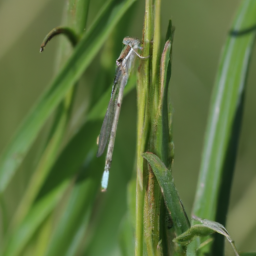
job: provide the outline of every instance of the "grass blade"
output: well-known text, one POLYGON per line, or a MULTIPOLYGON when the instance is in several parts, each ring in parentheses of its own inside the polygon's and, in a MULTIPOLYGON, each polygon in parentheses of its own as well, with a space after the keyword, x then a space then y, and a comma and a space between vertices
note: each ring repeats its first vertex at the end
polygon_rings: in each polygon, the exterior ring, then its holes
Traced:
POLYGON ((101 123, 100 121, 96 122, 89 122, 84 125, 81 128, 71 140, 62 152, 55 163, 51 170, 49 175, 46 180, 37 198, 38 201, 57 187, 61 186, 61 184, 67 180, 69 180, 76 175, 83 163, 85 159, 88 154, 92 154, 93 151, 96 147, 96 139, 99 132, 100 127, 101 123), (61 175, 59 175, 59 170, 61 170, 61 175), (90 137, 86 136, 90 133, 90 137), (82 140, 85 143, 81 143, 82 140))
POLYGON ((153 171, 157 179, 163 195, 164 199, 166 205, 168 210, 172 217, 176 234, 179 235, 186 231, 190 226, 177 191, 175 185, 173 181, 172 172, 168 170, 161 160, 155 155, 151 153, 147 152, 142 155, 148 162, 152 168, 153 171))
POLYGON ((2 193, 8 184, 20 164, 24 158, 27 152, 37 135, 43 124, 68 91, 81 75, 88 66, 105 41, 107 37, 123 15, 134 2, 134 0, 129 0, 115 6, 115 1, 110 1, 104 6, 103 10, 92 26, 80 41, 71 57, 55 79, 48 90, 44 94, 25 120, 16 134, 14 138, 2 155, 0 161, 0 193, 2 193), (108 15, 112 9, 111 15, 108 15))
MULTIPOLYGON (((32 176, 25 192, 19 204, 12 222, 12 226, 14 226, 22 220, 29 210, 42 185, 56 158, 67 127, 74 101, 75 92, 77 86, 75 85, 68 92, 56 111, 55 118, 44 151, 41 156, 40 160, 32 176)), ((80 6, 70 0, 68 5, 68 9, 66 13, 66 19, 64 23, 68 23, 66 27, 62 27, 56 28, 47 34, 41 46, 40 50, 42 52, 48 41, 59 34, 65 34, 74 47, 76 46, 80 38, 75 31, 76 29, 80 35, 83 31, 82 27, 86 25, 85 21, 87 18, 89 0, 82 0, 78 3, 86 7, 79 13, 81 17, 83 11, 84 19, 79 19, 79 23, 74 21, 76 17, 73 14, 80 6), (80 24, 80 30, 78 29, 80 24)), ((65 64, 65 58, 71 54, 70 48, 66 41, 62 42, 60 49, 64 49, 59 54, 59 59, 65 64)))
POLYGON ((35 203, 31 208, 23 222, 10 234, 8 241, 4 249, 4 255, 12 256, 19 255, 20 251, 24 248, 39 227, 45 219, 53 210, 56 206, 57 203, 68 186, 70 178, 78 171, 86 156, 90 153, 93 148, 96 152, 96 146, 95 139, 100 128, 101 122, 88 122, 74 137, 67 145, 52 168, 51 173, 43 186, 35 203), (90 136, 85 143, 81 143, 90 130, 96 132, 90 136), (25 231, 26 231, 25 235, 20 238, 20 234, 25 231), (62 170, 62 175, 59 175, 59 170, 62 170))
MULTIPOLYGON (((84 215, 88 216, 87 219, 87 223, 85 223, 84 228, 87 226, 93 203, 96 195, 99 190, 99 186, 102 172, 102 168, 99 167, 104 164, 104 160, 98 161, 94 156, 94 161, 83 169, 80 176, 84 176, 77 180, 73 188, 66 207, 64 209, 63 213, 52 237, 47 251, 46 256, 59 255, 64 255, 70 246, 78 231, 84 221, 84 215)), ((90 158, 89 162, 92 160, 90 158)), ((78 246, 80 244, 77 242, 78 246)))
MULTIPOLYGON (((210 111, 206 133, 196 196, 194 205, 193 214, 202 218, 211 220, 215 220, 225 225, 226 211, 227 213, 232 178, 239 135, 239 130, 241 123, 245 86, 252 49, 255 37, 255 30, 248 34, 239 35, 235 33, 229 36, 225 45, 220 64, 210 106, 210 111)), ((256 22, 256 2, 252 0, 242 2, 233 26, 233 31, 240 31, 253 26, 256 22)), ((215 250, 214 255, 223 255, 223 237, 220 242, 214 245, 215 250)), ((210 249, 208 246, 207 250, 209 254, 210 249)), ((199 245, 203 240, 199 239, 199 245)))
POLYGON ((120 227, 119 236, 119 241, 120 249, 122 253, 121 255, 124 256, 129 256, 134 254, 134 228, 131 222, 131 219, 129 214, 127 214, 123 219, 120 227))
MULTIPOLYGON (((107 256, 114 255, 113 250, 117 247, 118 243, 118 237, 120 230, 120 225, 125 214, 127 209, 126 195, 127 191, 127 185, 129 176, 126 174, 130 173, 133 168, 133 161, 126 162, 124 156, 123 158, 122 153, 123 144, 116 143, 116 152, 112 167, 112 177, 110 180, 108 189, 107 193, 103 194, 101 192, 100 196, 102 200, 101 208, 96 208, 95 217, 93 225, 93 229, 88 234, 85 247, 84 255, 96 256, 101 255, 107 256)), ((99 171, 103 171, 103 164, 99 171)), ((127 141, 128 137, 122 142, 127 141)))
POLYGON ((57 189, 48 194, 49 195, 39 201, 33 206, 28 214, 19 227, 14 231, 16 232, 11 233, 9 237, 6 237, 6 244, 2 248, 1 255, 6 256, 19 256, 25 246, 34 234, 38 228, 52 211, 55 207, 66 187, 64 183, 63 186, 61 186, 57 189))
POLYGON ((170 165, 172 159, 170 158, 169 145, 172 135, 168 133, 170 129, 169 125, 168 100, 168 86, 170 81, 171 75, 171 62, 173 43, 173 30, 172 23, 170 20, 167 35, 167 40, 165 44, 161 59, 160 70, 160 85, 158 89, 159 98, 157 108, 156 115, 154 119, 154 127, 153 129, 154 133, 153 135, 154 139, 153 143, 155 152, 163 161, 166 165, 170 165))

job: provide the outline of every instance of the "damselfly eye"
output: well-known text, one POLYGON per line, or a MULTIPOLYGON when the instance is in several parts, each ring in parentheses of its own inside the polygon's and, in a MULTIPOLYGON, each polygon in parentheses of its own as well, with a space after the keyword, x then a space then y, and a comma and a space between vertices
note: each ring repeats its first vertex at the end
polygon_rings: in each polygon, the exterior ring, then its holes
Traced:
POLYGON ((130 37, 126 37, 123 39, 123 43, 124 45, 128 45, 132 48, 136 48, 135 49, 139 48, 140 42, 138 39, 135 39, 130 37))

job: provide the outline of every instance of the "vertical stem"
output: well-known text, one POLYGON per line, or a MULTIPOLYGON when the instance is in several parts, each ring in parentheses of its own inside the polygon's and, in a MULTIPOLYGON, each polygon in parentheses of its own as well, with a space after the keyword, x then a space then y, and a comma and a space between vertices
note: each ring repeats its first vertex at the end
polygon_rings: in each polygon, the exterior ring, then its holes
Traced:
POLYGON ((75 28, 77 32, 78 33, 83 34, 87 21, 89 8, 90 0, 77 0, 76 7, 76 14, 75 19, 76 25, 75 23, 75 28))
MULTIPOLYGON (((137 170, 136 193, 136 221, 135 244, 135 256, 143 256, 143 245, 144 241, 143 237, 144 207, 144 197, 145 193, 144 178, 144 161, 142 157, 142 154, 145 150, 148 133, 149 123, 148 125, 149 119, 146 109, 148 98, 148 93, 150 81, 150 60, 146 60, 142 62, 139 72, 139 76, 137 89, 138 101, 138 117, 137 140, 137 170)), ((150 42, 152 38, 152 0, 145 0, 145 15, 143 37, 143 56, 150 56, 150 42)))
POLYGON ((154 22, 154 36, 153 45, 152 64, 152 83, 153 87, 152 89, 154 104, 154 108, 156 109, 158 104, 159 92, 159 81, 160 63, 160 59, 161 55, 160 50, 160 39, 161 33, 160 35, 161 21, 161 0, 155 0, 154 22))
MULTIPOLYGON (((156 138, 156 130, 159 130, 156 123, 158 119, 159 106, 160 98, 159 100, 160 92, 160 60, 161 56, 160 51, 160 22, 161 0, 154 0, 153 18, 154 22, 152 26, 154 29, 153 40, 152 59, 152 63, 151 86, 149 89, 148 111, 150 118, 150 135, 149 146, 148 151, 156 153, 163 160, 162 151, 163 143, 167 143, 161 140, 158 144, 156 138)), ((146 190, 145 204, 148 210, 144 215, 145 221, 143 222, 147 224, 147 234, 146 241, 148 253, 151 249, 153 251, 152 255, 162 255, 163 251, 163 244, 162 237, 160 232, 162 231, 161 225, 164 225, 165 223, 161 221, 161 210, 165 210, 161 206, 162 195, 161 194, 160 188, 154 174, 150 167, 148 174, 149 175, 147 191, 146 190)))

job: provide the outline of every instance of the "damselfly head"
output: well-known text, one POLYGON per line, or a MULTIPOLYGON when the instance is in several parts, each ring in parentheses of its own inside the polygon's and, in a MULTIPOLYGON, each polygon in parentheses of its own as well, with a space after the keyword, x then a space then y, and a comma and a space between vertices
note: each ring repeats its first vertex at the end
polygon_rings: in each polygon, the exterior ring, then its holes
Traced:
POLYGON ((141 49, 140 44, 140 40, 133 38, 129 37, 125 37, 123 40, 123 44, 125 45, 129 45, 131 48, 136 49, 138 48, 141 49))

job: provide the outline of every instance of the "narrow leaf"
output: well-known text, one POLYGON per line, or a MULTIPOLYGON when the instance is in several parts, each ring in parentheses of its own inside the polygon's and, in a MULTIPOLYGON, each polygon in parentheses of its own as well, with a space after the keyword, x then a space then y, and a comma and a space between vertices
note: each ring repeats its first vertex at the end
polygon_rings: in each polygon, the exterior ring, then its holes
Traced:
POLYGON ((193 226, 185 232, 178 236, 173 240, 174 242, 184 246, 186 246, 191 243, 193 239, 197 236, 201 236, 200 237, 211 235, 214 231, 210 228, 199 224, 200 225, 195 225, 193 226))
MULTIPOLYGON (((256 31, 254 30, 249 33, 240 35, 233 31, 241 31, 251 27, 256 23, 256 1, 252 0, 242 1, 235 19, 232 31, 228 37, 222 55, 210 105, 210 111, 207 126, 199 177, 197 188, 196 197, 194 205, 193 214, 209 220, 215 220, 221 223, 225 224, 227 213, 231 186, 236 157, 236 152, 241 124, 244 100, 245 88, 246 80, 256 31)), ((214 245, 214 250, 212 254, 222 256, 223 254, 224 241, 222 237, 214 245)), ((210 253, 210 246, 199 255, 210 253)), ((198 239, 198 245, 204 241, 202 239, 198 239)))
MULTIPOLYGON (((48 215, 54 208, 57 202, 54 196, 51 196, 56 190, 59 191, 58 199, 62 195, 68 184, 69 179, 73 177, 77 173, 85 158, 94 147, 96 151, 96 138, 100 131, 100 128, 102 121, 86 122, 79 130, 70 140, 59 156, 54 165, 51 169, 50 174, 40 192, 36 201, 36 205, 32 207, 28 215, 29 216, 34 213, 34 209, 39 202, 47 197, 47 205, 51 206, 53 207, 46 207, 47 211, 37 211, 37 218, 41 220, 29 223, 25 221, 18 227, 14 230, 13 235, 12 242, 19 241, 17 245, 11 245, 14 254, 9 255, 15 255, 26 245, 40 225, 48 215), (16 236, 20 234, 20 230, 24 229, 26 224, 29 231, 27 236, 20 240, 16 236), (59 175, 59 170, 62 170, 61 175, 59 175), (84 143, 80 142, 84 141, 84 143)), ((110 92, 106 92, 92 110, 89 115, 91 121, 92 120, 98 119, 98 114, 102 119, 103 112, 101 116, 102 108, 106 109, 109 98, 110 92), (101 108, 97 107, 99 104, 101 108)), ((133 80, 125 92, 128 93, 135 85, 133 80)), ((99 168, 100 173, 104 168, 99 168)), ((99 164, 102 159, 98 159, 99 164)), ((74 249, 69 247, 69 251, 74 249)))
MULTIPOLYGON (((236 255, 236 256, 240 256, 239 255, 234 243, 225 227, 221 224, 220 223, 204 219, 198 218, 200 217, 193 216, 193 219, 203 224, 200 224, 194 225, 189 229, 185 232, 174 239, 173 241, 181 245, 188 246, 196 236, 201 237, 209 236, 210 235, 214 232, 216 232, 222 235, 227 238, 227 239, 231 245, 236 255)), ((195 241, 192 246, 187 250, 193 252, 196 245, 195 241)), ((206 243, 204 241, 203 246, 201 245, 200 244, 201 249, 206 243)), ((208 240, 207 243, 208 244, 211 240, 208 240)))
POLYGON ((72 86, 76 82, 95 56, 112 30, 123 15, 134 2, 134 0, 128 0, 114 7, 115 1, 109 1, 103 8, 95 22, 81 40, 74 51, 74 52, 69 60, 52 83, 49 89, 44 94, 25 120, 16 134, 12 141, 1 157, 0 162, 0 193, 2 193, 8 184, 18 167, 22 161, 41 128, 47 119, 61 100, 72 86), (108 15, 113 8, 112 15, 108 15))
MULTIPOLYGON (((92 151, 96 152, 96 140, 97 134, 100 128, 101 122, 87 122, 66 146, 58 158, 55 164, 52 168, 49 177, 46 179, 45 184, 41 190, 37 199, 33 206, 31 208, 23 222, 15 229, 12 232, 7 239, 8 242, 4 248, 4 255, 12 256, 19 255, 20 251, 23 249, 46 218, 53 210, 66 189, 70 180, 78 171, 84 160, 92 151), (25 230, 24 236, 19 235, 25 230), (88 137, 89 132, 95 131, 88 137), (81 143, 84 139, 86 143, 81 143)), ((98 170, 101 172, 104 170, 100 169, 98 170)))
POLYGON ((80 129, 70 141, 59 156, 51 170, 50 173, 45 182, 44 185, 39 193, 37 200, 49 193, 64 182, 71 179, 76 174, 77 174, 83 163, 85 159, 88 155, 93 155, 93 153, 96 148, 96 139, 100 129, 101 121, 96 122, 89 122, 83 125, 80 129), (59 171, 61 170, 61 176, 59 171), (90 136, 87 135, 90 134, 90 136))
POLYGON ((57 27, 53 29, 52 29, 45 37, 40 47, 40 52, 43 52, 47 44, 51 39, 57 35, 63 34, 64 35, 68 38, 71 44, 75 47, 78 42, 79 38, 76 34, 74 30, 68 27, 57 27))
MULTIPOLYGON (((85 229, 88 223, 91 212, 93 202, 99 189, 100 182, 102 171, 101 166, 103 166, 104 160, 100 161, 94 157, 94 161, 90 164, 85 167, 81 172, 80 177, 76 182, 69 197, 67 205, 64 209, 56 228, 54 233, 50 241, 49 247, 45 256, 64 255, 71 245, 78 231, 82 224, 85 229), (87 223, 84 222, 84 216, 88 216, 87 219, 87 223)), ((79 241, 77 241, 75 245, 79 245, 79 241)), ((80 239, 82 238, 80 235, 80 239)))
POLYGON ((49 215, 55 207, 66 187, 64 183, 63 186, 58 187, 58 188, 50 193, 44 198, 36 203, 31 209, 24 220, 19 227, 6 238, 6 244, 3 246, 0 254, 3 256, 19 256, 24 247, 35 233, 37 229, 49 215))
MULTIPOLYGON (((90 229, 87 233, 87 238, 85 242, 85 249, 84 253, 79 255, 99 256, 97 255, 111 256, 115 254, 113 250, 117 248, 118 244, 118 237, 120 229, 120 225, 123 218, 126 212, 127 208, 127 203, 126 199, 127 193, 127 187, 128 179, 131 174, 131 172, 133 165, 133 161, 125 161, 125 157, 122 155, 123 143, 127 142, 131 139, 129 135, 121 143, 117 143, 116 148, 116 152, 112 167, 110 183, 106 194, 100 194, 101 204, 100 206, 96 208, 97 210, 93 219, 92 220, 93 229, 90 229), (130 171, 130 174, 127 178, 127 175, 130 171)), ((103 164, 99 170, 103 172, 103 164)))
POLYGON ((147 152, 142 155, 149 163, 156 177, 162 192, 166 206, 173 219, 175 231, 177 235, 179 235, 186 231, 190 226, 177 191, 174 182, 171 171, 167 169, 161 160, 155 155, 151 153, 147 152))
MULTIPOLYGON (((234 241, 233 241, 225 227, 221 224, 220 223, 208 220, 199 218, 200 217, 193 216, 192 218, 197 221, 198 221, 203 224, 199 226, 203 226, 206 228, 216 232, 222 235, 227 238, 227 239, 231 245, 236 255, 237 256, 239 256, 238 252, 235 246, 234 241)), ((199 232, 198 236, 204 236, 208 234, 200 234, 199 232)), ((193 225, 191 229, 195 227, 200 225, 193 225)))
POLYGON ((122 256, 129 256, 134 254, 134 227, 132 224, 131 219, 129 214, 127 214, 123 219, 120 228, 119 237, 119 241, 120 249, 122 253, 122 256))
MULTIPOLYGON (((156 116, 154 119, 154 129, 153 127, 154 135, 153 133, 154 139, 154 148, 155 152, 163 161, 166 165, 170 165, 171 159, 169 149, 170 140, 169 129, 168 101, 168 86, 170 81, 171 73, 171 58, 172 50, 173 36, 171 33, 169 36, 169 29, 166 36, 170 38, 166 42, 164 48, 161 59, 160 74, 159 98, 158 101, 159 103, 157 109, 156 116)), ((172 25, 171 20, 169 26, 170 28, 172 25)))

